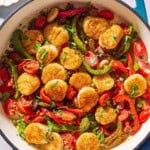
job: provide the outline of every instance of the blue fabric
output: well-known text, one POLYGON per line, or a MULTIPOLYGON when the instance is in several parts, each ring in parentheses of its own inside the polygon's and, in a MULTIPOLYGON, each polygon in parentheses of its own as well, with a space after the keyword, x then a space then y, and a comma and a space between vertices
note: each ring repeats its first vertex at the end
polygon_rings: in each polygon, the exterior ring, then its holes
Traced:
MULTIPOLYGON (((133 9, 144 19, 144 21, 148 23, 148 21, 145 7, 144 0, 136 0, 136 8, 133 9)), ((150 150, 150 139, 149 137, 146 141, 147 142, 143 142, 145 143, 138 149, 141 150, 150 150)))

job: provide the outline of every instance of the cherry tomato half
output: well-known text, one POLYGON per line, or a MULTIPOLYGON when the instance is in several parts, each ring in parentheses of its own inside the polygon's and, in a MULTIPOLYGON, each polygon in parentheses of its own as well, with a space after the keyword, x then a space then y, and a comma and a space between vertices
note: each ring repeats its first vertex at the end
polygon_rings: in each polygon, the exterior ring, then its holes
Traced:
POLYGON ((140 111, 139 118, 140 123, 143 123, 147 121, 149 117, 150 113, 149 110, 145 110, 141 112, 140 111))
POLYGON ((98 66, 99 62, 98 56, 96 56, 93 52, 89 51, 88 51, 85 56, 85 60, 89 66, 94 68, 98 66))
POLYGON ((72 134, 68 133, 65 133, 61 134, 61 136, 63 140, 64 144, 64 148, 68 150, 74 150, 75 148, 75 143, 76 139, 75 138, 72 134))
POLYGON ((118 115, 118 119, 121 121, 124 121, 125 120, 129 117, 130 113, 129 111, 124 109, 124 110, 121 111, 119 117, 118 115))
POLYGON ((35 28, 39 30, 43 29, 46 25, 47 24, 47 20, 46 16, 37 16, 39 17, 35 20, 34 24, 35 28))
POLYGON ((4 103, 3 107, 5 112, 8 116, 12 118, 16 115, 16 111, 18 110, 16 103, 13 99, 9 98, 4 102, 4 103))
POLYGON ((142 55, 147 55, 147 52, 146 47, 143 41, 141 40, 139 41, 134 41, 133 44, 133 50, 135 55, 139 57, 144 56, 142 55))
POLYGON ((28 73, 33 74, 34 74, 39 70, 40 66, 39 62, 34 60, 30 60, 32 61, 27 61, 23 66, 23 70, 28 73))
POLYGON ((17 105, 20 111, 21 112, 25 114, 29 114, 32 113, 32 106, 33 100, 31 99, 32 100, 28 100, 24 97, 23 97, 19 98, 19 99, 17 103, 17 105))

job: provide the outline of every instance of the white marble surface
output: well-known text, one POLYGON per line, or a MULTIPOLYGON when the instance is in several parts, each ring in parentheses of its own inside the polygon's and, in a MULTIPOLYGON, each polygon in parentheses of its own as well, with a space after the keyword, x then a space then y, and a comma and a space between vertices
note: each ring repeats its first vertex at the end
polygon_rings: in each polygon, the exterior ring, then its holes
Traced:
MULTIPOLYGON (((12 150, 12 148, 5 142, 1 136, 0 137, 0 150, 12 150)), ((146 4, 146 8, 148 15, 148 19, 150 25, 150 0, 144 0, 146 4)), ((135 0, 121 0, 123 1, 130 5, 130 6, 134 8, 135 6, 136 8, 136 5, 135 0)), ((0 18, 0 25, 3 21, 3 18, 0 18)), ((3 0, 0 0, 0 4, 1 2, 3 0)))

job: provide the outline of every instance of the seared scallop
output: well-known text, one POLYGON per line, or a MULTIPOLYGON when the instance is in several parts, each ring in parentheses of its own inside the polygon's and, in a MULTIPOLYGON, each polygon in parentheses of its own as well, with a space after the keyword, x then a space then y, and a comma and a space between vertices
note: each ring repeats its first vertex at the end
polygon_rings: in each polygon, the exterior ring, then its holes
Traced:
POLYGON ((82 60, 80 54, 77 50, 72 49, 68 47, 64 47, 66 48, 63 48, 62 53, 60 55, 60 62, 66 69, 70 70, 74 70, 78 68, 79 68, 82 63, 82 60))
POLYGON ((57 79, 66 80, 67 76, 67 73, 63 66, 57 63, 53 63, 49 64, 43 68, 41 79, 44 84, 45 84, 49 81, 55 79, 57 79))
POLYGON ((40 31, 36 30, 28 30, 24 32, 24 39, 21 40, 23 41, 21 41, 26 50, 31 54, 36 54, 36 49, 35 51, 34 47, 37 43, 42 44, 44 39, 43 36, 43 35, 40 31))
POLYGON ((109 107, 104 108, 102 107, 98 107, 96 111, 95 116, 96 121, 102 125, 106 125, 112 123, 116 120, 117 115, 113 108, 109 107))
POLYGON ((61 101, 65 98, 68 87, 67 83, 64 81, 59 79, 56 79, 49 81, 45 86, 44 88, 46 95, 50 97, 52 100, 57 101, 61 101))
POLYGON ((68 42, 69 38, 69 34, 67 30, 62 26, 55 24, 51 24, 47 25, 44 29, 44 36, 47 41, 52 44, 56 46, 57 47, 61 46, 67 42, 68 42))
POLYGON ((98 100, 98 94, 94 88, 90 87, 83 87, 79 92, 75 101, 76 107, 81 109, 85 112, 88 112, 97 104, 98 100))
POLYGON ((83 24, 83 29, 86 35, 89 37, 93 38, 94 40, 98 40, 101 33, 103 33, 109 26, 109 24, 107 20, 103 18, 88 16, 86 17, 85 18, 83 24))
POLYGON ((113 25, 109 28, 102 34, 100 35, 99 40, 99 44, 101 47, 106 49, 109 50, 116 48, 119 43, 121 40, 124 34, 124 32, 122 28, 120 28, 122 27, 116 24, 113 25))
POLYGON ((40 85, 40 81, 38 77, 39 76, 29 74, 27 73, 22 73, 19 77, 17 81, 18 88, 21 94, 25 95, 26 96, 30 95, 36 91, 39 87, 40 85))
POLYGON ((24 132, 25 136, 25 140, 30 144, 47 144, 48 142, 48 138, 47 140, 46 134, 48 131, 48 130, 47 126, 44 125, 40 123, 31 123, 25 128, 24 132))
POLYGON ((47 44, 49 45, 45 45, 39 48, 36 54, 36 59, 39 61, 44 63, 44 65, 47 65, 53 61, 58 55, 58 49, 53 45, 47 44))
POLYGON ((93 133, 84 133, 81 135, 80 136, 77 140, 76 147, 77 150, 99 150, 100 144, 100 142, 96 135, 93 133))
POLYGON ((138 74, 134 74, 130 76, 125 80, 124 84, 124 88, 127 93, 132 97, 138 97, 142 95, 146 92, 147 86, 146 80, 145 79, 142 75, 138 74))
POLYGON ((54 132, 52 132, 50 136, 50 140, 48 141, 51 141, 47 144, 40 145, 39 149, 40 147, 40 150, 63 150, 64 145, 63 142, 62 138, 61 137, 58 133, 54 132))
POLYGON ((78 72, 76 73, 75 73, 70 77, 69 84, 73 86, 77 89, 79 90, 80 89, 86 86, 90 86, 92 82, 92 78, 91 77, 88 73, 82 72, 78 72))
POLYGON ((99 93, 102 93, 111 89, 114 85, 114 80, 109 74, 105 74, 105 75, 98 76, 94 76, 93 78, 93 82, 96 87, 97 88, 99 93))

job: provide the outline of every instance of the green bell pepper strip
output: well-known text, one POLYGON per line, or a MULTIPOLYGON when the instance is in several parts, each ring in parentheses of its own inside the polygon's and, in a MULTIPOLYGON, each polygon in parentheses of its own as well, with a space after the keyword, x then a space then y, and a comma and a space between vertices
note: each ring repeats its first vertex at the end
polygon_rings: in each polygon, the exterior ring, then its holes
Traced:
POLYGON ((104 144, 110 145, 117 137, 121 135, 122 131, 123 125, 121 121, 118 121, 117 124, 117 128, 115 132, 110 136, 106 138, 105 139, 104 144))
POLYGON ((86 62, 84 58, 82 58, 83 64, 85 68, 90 74, 95 75, 103 75, 110 71, 111 69, 111 65, 104 65, 103 69, 94 69, 89 66, 86 62))
POLYGON ((85 45, 81 40, 78 35, 77 30, 77 21, 80 15, 76 15, 73 19, 72 28, 73 28, 75 32, 73 33, 72 38, 75 43, 80 50, 81 50, 83 54, 85 54, 87 50, 85 45))
POLYGON ((16 51, 27 59, 33 59, 33 57, 27 52, 26 51, 21 43, 21 41, 20 40, 23 35, 23 32, 21 30, 17 29, 18 30, 15 30, 12 36, 12 42, 14 46, 16 51))
POLYGON ((11 71, 11 76, 13 77, 15 90, 14 98, 17 99, 19 98, 20 94, 20 93, 18 89, 17 81, 18 77, 18 72, 16 67, 12 61, 5 56, 4 55, 4 60, 5 62, 9 67, 11 71))
POLYGON ((121 41, 121 46, 117 52, 117 53, 116 57, 119 58, 123 55, 128 51, 130 50, 132 43, 134 32, 134 28, 131 24, 128 28, 130 32, 130 33, 124 36, 122 42, 121 41))

